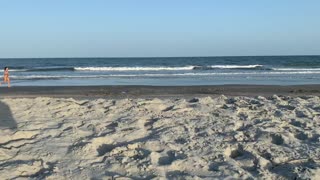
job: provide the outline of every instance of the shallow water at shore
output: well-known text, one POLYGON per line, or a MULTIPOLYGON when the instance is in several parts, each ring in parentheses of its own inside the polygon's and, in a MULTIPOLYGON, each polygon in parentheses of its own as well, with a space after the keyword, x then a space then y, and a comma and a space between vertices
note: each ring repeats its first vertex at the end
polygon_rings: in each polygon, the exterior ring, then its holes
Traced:
POLYGON ((9 66, 10 70, 10 76, 14 86, 58 86, 71 85, 75 86, 80 85, 84 86, 101 85, 156 85, 160 86, 173 85, 211 85, 234 84, 252 84, 275 85, 319 84, 320 80, 320 56, 251 56, 249 57, 182 57, 160 58, 66 58, 10 59, 0 59, 0 66, 9 66))

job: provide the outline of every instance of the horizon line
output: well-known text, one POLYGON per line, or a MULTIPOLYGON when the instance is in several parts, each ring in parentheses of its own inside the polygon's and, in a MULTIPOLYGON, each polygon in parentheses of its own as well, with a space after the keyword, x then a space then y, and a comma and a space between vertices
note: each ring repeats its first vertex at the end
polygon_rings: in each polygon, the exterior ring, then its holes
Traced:
POLYGON ((64 56, 52 57, 0 57, 0 59, 76 59, 95 58, 99 59, 108 58, 120 58, 118 59, 127 58, 170 58, 201 58, 220 57, 275 57, 294 56, 298 56, 296 57, 303 56, 320 56, 320 54, 318 55, 314 54, 310 54, 306 55, 301 54, 299 55, 226 55, 208 56, 103 56, 84 56, 80 57, 74 56, 75 57, 70 56, 62 57, 64 56))

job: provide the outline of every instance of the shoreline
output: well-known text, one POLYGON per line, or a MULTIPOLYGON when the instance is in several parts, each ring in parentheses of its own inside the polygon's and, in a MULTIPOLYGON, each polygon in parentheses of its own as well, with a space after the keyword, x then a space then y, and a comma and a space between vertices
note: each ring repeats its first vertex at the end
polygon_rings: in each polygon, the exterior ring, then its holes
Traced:
POLYGON ((280 95, 296 97, 309 95, 320 96, 320 84, 318 85, 291 85, 287 86, 271 85, 218 85, 196 86, 142 86, 138 85, 118 86, 55 86, 21 86, 8 88, 4 87, 0 87, 0 97, 4 98, 7 97, 17 98, 24 97, 63 97, 86 98, 101 98, 105 97, 116 98, 142 98, 165 97, 169 98, 172 97, 186 97, 195 96, 199 97, 224 95, 231 96, 246 96, 250 97, 259 96, 271 96, 275 94, 280 95))

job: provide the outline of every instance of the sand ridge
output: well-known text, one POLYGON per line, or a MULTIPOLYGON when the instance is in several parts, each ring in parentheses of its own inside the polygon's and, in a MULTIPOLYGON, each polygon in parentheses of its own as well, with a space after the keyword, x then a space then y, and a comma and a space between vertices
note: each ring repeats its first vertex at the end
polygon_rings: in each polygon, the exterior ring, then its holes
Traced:
POLYGON ((71 98, 9 98, 1 99, 0 105, 5 112, 0 111, 1 118, 0 129, 0 179, 29 178, 68 179, 106 179, 110 178, 127 179, 198 179, 229 178, 244 179, 248 178, 285 179, 299 178, 303 179, 319 177, 320 163, 320 98, 316 96, 291 97, 287 96, 258 97, 227 97, 222 95, 217 97, 181 98, 117 99, 108 99, 78 100, 71 98))

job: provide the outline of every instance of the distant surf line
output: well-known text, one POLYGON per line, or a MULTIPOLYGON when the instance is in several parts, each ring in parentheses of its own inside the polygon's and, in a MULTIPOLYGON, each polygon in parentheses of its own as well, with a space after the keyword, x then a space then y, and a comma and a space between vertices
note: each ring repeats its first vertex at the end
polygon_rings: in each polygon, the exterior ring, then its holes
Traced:
POLYGON ((253 73, 247 72, 226 73, 185 73, 165 74, 119 74, 99 75, 76 75, 72 76, 62 75, 39 75, 19 76, 11 76, 13 80, 14 79, 22 80, 41 79, 61 79, 82 78, 101 78, 122 77, 176 77, 174 76, 179 77, 187 76, 185 77, 196 76, 219 76, 223 75, 227 76, 234 75, 273 75, 304 74, 320 74, 320 71, 307 71, 291 72, 286 72, 251 72, 253 73))

